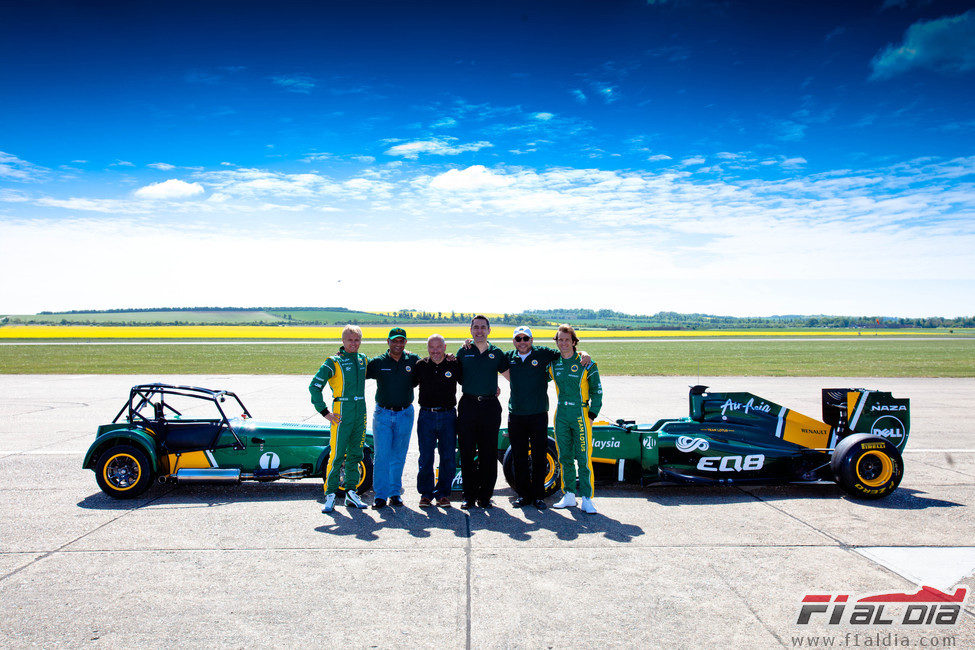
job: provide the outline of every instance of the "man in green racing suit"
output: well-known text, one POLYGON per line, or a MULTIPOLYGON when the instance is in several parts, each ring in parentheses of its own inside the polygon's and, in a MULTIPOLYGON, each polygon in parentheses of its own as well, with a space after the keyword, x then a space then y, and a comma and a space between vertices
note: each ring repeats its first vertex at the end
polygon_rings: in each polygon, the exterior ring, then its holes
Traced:
POLYGON ((338 354, 326 359, 310 383, 309 390, 314 407, 331 423, 329 444, 330 452, 324 474, 325 503, 323 512, 331 512, 334 508, 336 493, 339 487, 339 474, 344 463, 345 469, 344 487, 346 491, 345 505, 349 507, 367 508, 356 493, 355 489, 359 481, 359 464, 362 459, 366 430, 366 406, 364 392, 367 358, 364 354, 358 353, 362 336, 359 326, 346 325, 342 334, 343 345, 338 354), (333 407, 330 413, 323 396, 323 389, 327 382, 333 393, 333 407))
POLYGON ((593 471, 591 458, 592 436, 592 421, 598 415, 602 401, 602 390, 597 367, 594 361, 584 365, 580 356, 575 350, 578 339, 572 327, 564 324, 559 326, 556 341, 560 355, 548 368, 550 378, 555 382, 557 394, 557 406, 554 424, 555 437, 562 473, 561 479, 564 496, 553 507, 562 508, 576 506, 576 465, 578 461, 579 493, 581 497, 580 509, 589 514, 594 514, 596 510, 592 502, 593 494, 593 471))

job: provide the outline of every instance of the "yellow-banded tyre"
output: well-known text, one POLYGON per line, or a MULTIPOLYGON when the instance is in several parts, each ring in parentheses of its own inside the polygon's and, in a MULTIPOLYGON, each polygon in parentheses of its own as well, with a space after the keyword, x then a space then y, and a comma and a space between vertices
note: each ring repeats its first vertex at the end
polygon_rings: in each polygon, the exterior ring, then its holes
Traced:
MULTIPOLYGON (((546 464, 544 482, 544 497, 550 496, 561 488, 561 467, 558 461, 558 452, 554 439, 548 437, 545 458, 546 464)), ((512 451, 510 447, 504 453, 502 464, 505 480, 511 488, 515 489, 514 463, 512 451)))
POLYGON ((142 495, 152 484, 155 473, 148 456, 142 449, 132 445, 117 445, 111 447, 101 454, 94 468, 97 482, 101 490, 110 497, 118 499, 131 499, 142 495))
POLYGON ((903 462, 901 454, 893 444, 883 438, 867 434, 855 434, 842 439, 834 451, 831 461, 831 468, 837 482, 843 490, 854 497, 864 499, 877 499, 887 496, 897 488, 903 476, 903 462))

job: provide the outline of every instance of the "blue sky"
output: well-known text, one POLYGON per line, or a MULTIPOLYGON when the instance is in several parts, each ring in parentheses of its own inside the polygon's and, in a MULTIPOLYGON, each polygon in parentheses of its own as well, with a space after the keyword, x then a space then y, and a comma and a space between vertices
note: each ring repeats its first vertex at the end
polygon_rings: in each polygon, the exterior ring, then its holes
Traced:
POLYGON ((59 309, 217 305, 343 305, 356 308, 508 311, 577 306, 645 313, 665 310, 743 315, 804 314, 971 315, 975 299, 975 13, 971 3, 898 0, 847 3, 659 1, 363 2, 5 3, 0 12, 0 313, 59 309))

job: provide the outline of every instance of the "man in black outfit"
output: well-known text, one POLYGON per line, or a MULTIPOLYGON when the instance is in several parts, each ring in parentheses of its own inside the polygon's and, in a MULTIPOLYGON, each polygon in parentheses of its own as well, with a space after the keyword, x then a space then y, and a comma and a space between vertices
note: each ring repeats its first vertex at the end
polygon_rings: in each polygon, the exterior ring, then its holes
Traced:
POLYGON ((458 433, 464 500, 461 508, 468 509, 478 506, 485 508, 493 507, 491 499, 497 478, 497 459, 498 437, 501 421, 501 406, 498 398, 498 373, 508 370, 508 362, 504 353, 486 339, 491 331, 488 319, 482 315, 476 315, 471 322, 472 345, 458 349, 456 357, 462 368, 462 395, 458 408, 458 433))
POLYGON ((429 357, 420 360, 416 365, 412 378, 414 386, 419 386, 419 402, 420 408, 417 424, 419 463, 417 478, 417 488, 421 496, 419 507, 431 507, 435 502, 438 507, 451 508, 450 496, 452 482, 456 473, 455 449, 456 445, 456 390, 462 371, 458 360, 446 356, 446 342, 440 334, 433 334, 428 340, 429 357), (440 451, 439 475, 435 486, 433 466, 435 449, 440 451))

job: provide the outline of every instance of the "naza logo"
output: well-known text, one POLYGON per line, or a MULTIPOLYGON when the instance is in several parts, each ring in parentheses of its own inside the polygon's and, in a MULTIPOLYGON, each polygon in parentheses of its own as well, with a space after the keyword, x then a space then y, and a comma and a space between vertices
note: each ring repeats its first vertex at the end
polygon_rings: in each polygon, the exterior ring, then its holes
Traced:
POLYGON ((955 625, 967 595, 967 588, 958 587, 953 594, 948 594, 932 587, 922 586, 915 594, 889 593, 862 597, 852 602, 848 594, 808 594, 803 599, 796 625, 818 624, 839 625, 955 625))
POLYGON ((872 405, 870 410, 873 412, 906 412, 907 410, 906 405, 895 405, 877 404, 872 405))

